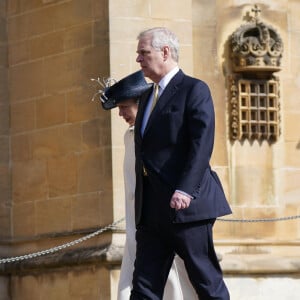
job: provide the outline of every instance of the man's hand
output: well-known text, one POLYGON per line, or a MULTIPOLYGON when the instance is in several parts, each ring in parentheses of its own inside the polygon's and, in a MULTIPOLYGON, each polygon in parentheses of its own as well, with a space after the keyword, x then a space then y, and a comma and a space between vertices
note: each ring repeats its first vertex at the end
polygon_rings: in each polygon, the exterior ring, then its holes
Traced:
POLYGON ((175 209, 176 210, 184 209, 189 207, 191 200, 191 198, 190 197, 179 192, 174 192, 174 193, 171 199, 170 203, 170 207, 175 209))

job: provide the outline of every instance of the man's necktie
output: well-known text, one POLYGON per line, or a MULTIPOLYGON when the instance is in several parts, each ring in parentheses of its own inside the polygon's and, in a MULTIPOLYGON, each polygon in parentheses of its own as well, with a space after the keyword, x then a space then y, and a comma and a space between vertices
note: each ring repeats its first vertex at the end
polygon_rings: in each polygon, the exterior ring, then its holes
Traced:
POLYGON ((156 104, 159 97, 158 98, 159 92, 159 86, 158 84, 154 84, 154 95, 151 107, 150 113, 153 111, 154 107, 156 104))
MULTIPOLYGON (((147 109, 145 109, 145 113, 143 119, 141 127, 141 134, 143 135, 150 116, 159 97, 159 88, 160 88, 158 84, 153 84, 153 95, 152 102, 148 104, 147 109)), ((151 100, 152 99, 149 99, 149 103, 151 100)))

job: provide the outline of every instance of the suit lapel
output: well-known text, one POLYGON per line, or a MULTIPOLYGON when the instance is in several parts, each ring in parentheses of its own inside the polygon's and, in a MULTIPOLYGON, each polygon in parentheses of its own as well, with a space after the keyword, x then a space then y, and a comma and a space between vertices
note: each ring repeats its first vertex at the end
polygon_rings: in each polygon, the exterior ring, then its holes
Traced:
POLYGON ((180 70, 179 71, 171 80, 166 87, 163 92, 160 96, 157 103, 150 116, 144 132, 144 136, 145 135, 147 131, 155 121, 155 119, 159 114, 160 111, 171 101, 172 101, 175 94, 178 91, 180 83, 181 83, 184 77, 184 73, 180 70))
POLYGON ((139 106, 135 122, 135 127, 136 133, 140 140, 142 138, 141 134, 141 130, 143 118, 145 110, 146 107, 149 100, 149 98, 152 92, 152 88, 150 88, 149 91, 145 92, 145 93, 141 98, 139 104, 139 106))

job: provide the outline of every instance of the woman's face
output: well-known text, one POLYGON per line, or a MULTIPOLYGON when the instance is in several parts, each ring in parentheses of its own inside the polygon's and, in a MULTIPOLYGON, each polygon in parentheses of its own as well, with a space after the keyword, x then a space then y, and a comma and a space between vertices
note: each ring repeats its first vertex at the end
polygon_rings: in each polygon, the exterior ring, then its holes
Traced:
POLYGON ((123 101, 117 105, 119 109, 119 116, 123 117, 124 120, 131 126, 133 126, 135 122, 138 106, 138 105, 134 99, 131 99, 123 101))

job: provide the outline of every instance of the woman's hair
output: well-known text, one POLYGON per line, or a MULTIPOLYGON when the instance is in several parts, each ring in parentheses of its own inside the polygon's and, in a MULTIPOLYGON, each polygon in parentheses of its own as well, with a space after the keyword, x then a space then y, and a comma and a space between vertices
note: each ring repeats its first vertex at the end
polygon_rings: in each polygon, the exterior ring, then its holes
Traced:
POLYGON ((171 56, 174 61, 178 62, 179 58, 179 42, 177 37, 173 32, 168 29, 164 27, 156 27, 144 31, 139 34, 137 38, 139 40, 144 37, 149 36, 151 37, 151 44, 153 48, 157 50, 161 50, 164 46, 168 46, 169 47, 171 52, 171 56))

